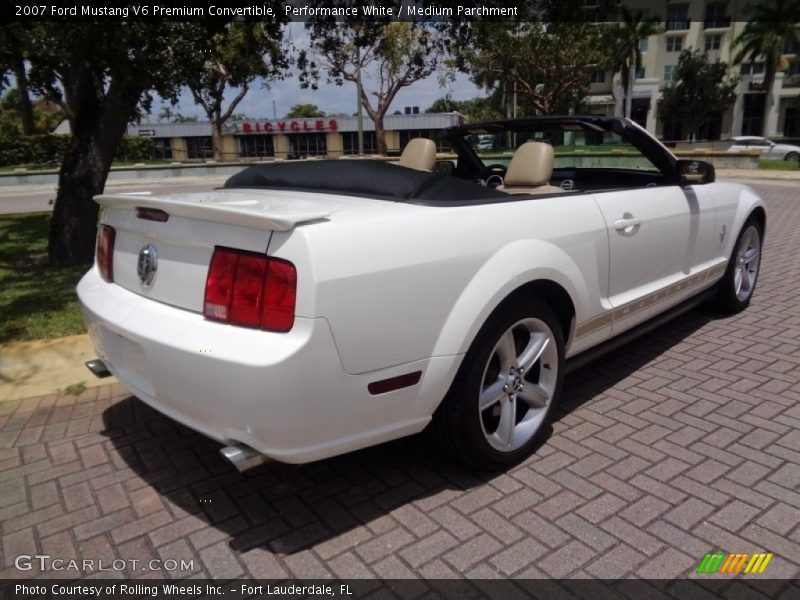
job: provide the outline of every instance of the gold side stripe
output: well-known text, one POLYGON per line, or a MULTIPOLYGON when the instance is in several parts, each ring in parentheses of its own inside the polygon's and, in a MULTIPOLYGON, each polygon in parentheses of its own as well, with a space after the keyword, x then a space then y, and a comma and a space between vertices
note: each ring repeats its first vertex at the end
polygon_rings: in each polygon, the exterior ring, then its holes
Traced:
POLYGON ((726 262, 712 267, 708 268, 677 283, 620 306, 596 317, 589 319, 576 328, 576 338, 583 337, 608 326, 615 320, 628 317, 650 308, 655 304, 693 287, 698 286, 724 273, 727 267, 726 262))

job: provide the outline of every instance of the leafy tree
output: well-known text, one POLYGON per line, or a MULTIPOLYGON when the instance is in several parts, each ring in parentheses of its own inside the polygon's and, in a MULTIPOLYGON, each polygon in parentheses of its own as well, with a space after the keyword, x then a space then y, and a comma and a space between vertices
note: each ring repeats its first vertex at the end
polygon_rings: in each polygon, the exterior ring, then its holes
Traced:
POLYGON ((475 23, 471 31, 472 43, 457 48, 457 66, 469 74, 474 83, 489 90, 516 91, 519 103, 525 110, 545 114, 572 109, 573 100, 580 95, 579 90, 587 85, 587 77, 590 70, 604 67, 608 62, 608 28, 590 23, 567 20, 555 22, 527 21, 514 23, 485 21, 475 23))
POLYGON ((314 104, 297 104, 291 107, 285 118, 303 118, 322 117, 327 116, 325 112, 320 110, 318 106, 314 104))
POLYGON ((172 106, 162 106, 160 111, 158 111, 158 121, 165 121, 168 123, 193 123, 197 122, 197 117, 193 115, 185 115, 174 110, 172 106))
POLYGON ((12 135, 19 135, 22 130, 22 120, 20 114, 19 90, 16 88, 11 88, 4 94, 0 100, 0 133, 7 136, 12 135))
POLYGON ((300 50, 298 62, 301 72, 301 85, 315 89, 323 72, 327 75, 328 81, 340 85, 345 81, 357 83, 359 69, 367 79, 367 73, 375 79, 376 88, 369 92, 362 86, 360 102, 375 126, 377 148, 378 154, 386 154, 387 150, 383 120, 393 100, 401 89, 428 77, 435 72, 444 54, 444 45, 435 29, 419 23, 405 22, 383 23, 377 20, 356 24, 316 20, 306 24, 311 32, 310 48, 300 50))
POLYGON ((698 129, 702 126, 716 113, 722 112, 732 106, 736 97, 737 79, 729 77, 729 69, 726 63, 718 61, 710 63, 706 52, 702 50, 691 51, 687 49, 681 52, 678 62, 676 79, 664 89, 659 112, 662 120, 680 120, 688 126, 688 139, 695 139, 698 129))
POLYGON ((0 100, 0 132, 6 135, 20 134, 29 135, 40 133, 49 133, 59 125, 65 118, 64 113, 59 107, 43 98, 39 98, 30 103, 30 109, 33 128, 25 132, 26 126, 21 113, 21 107, 24 103, 20 101, 21 91, 17 88, 10 88, 0 100))
POLYGON ((740 48, 734 58, 734 64, 740 64, 746 60, 753 61, 760 59, 764 60, 764 77, 763 81, 766 92, 766 99, 764 109, 763 125, 766 135, 767 120, 774 102, 773 84, 783 55, 785 42, 800 48, 800 30, 798 30, 798 21, 800 17, 800 0, 760 0, 747 6, 746 12, 749 19, 743 31, 734 41, 734 46, 740 48))
POLYGON ((279 77, 288 66, 287 54, 283 50, 280 37, 275 35, 274 27, 258 22, 232 22, 210 37, 203 54, 197 55, 200 63, 190 71, 188 85, 197 104, 202 107, 212 124, 212 146, 214 159, 223 159, 221 148, 222 127, 248 92, 251 84, 259 77, 267 80, 279 77), (224 109, 224 95, 227 87, 236 88, 236 94, 224 109))
MULTIPOLYGON (((189 75, 195 70, 209 43, 225 24, 217 21, 185 22, 104 21, 100 22, 39 22, 26 26, 27 37, 21 51, 30 66, 29 83, 31 88, 62 108, 70 122, 72 137, 62 163, 50 234, 49 255, 52 265, 65 265, 92 262, 98 208, 92 197, 102 192, 115 150, 130 121, 149 111, 154 93, 169 99, 176 98, 181 86, 189 83, 189 75)), ((281 24, 272 21, 268 25, 271 35, 278 37, 281 24)), ((9 24, 0 25, 0 38, 7 33, 9 24)))
MULTIPOLYGON (((170 123, 198 122, 198 117, 193 115, 189 116, 173 110, 173 108, 169 106, 163 106, 160 111, 158 117, 159 121, 164 121, 170 123)), ((232 114, 231 118, 233 118, 232 114)))
POLYGON ((7 74, 12 72, 15 78, 17 93, 15 97, 18 105, 17 112, 19 118, 21 132, 25 135, 35 134, 35 122, 33 108, 28 88, 28 77, 24 58, 21 51, 26 37, 26 31, 17 24, 11 23, 5 26, 0 37, 0 90, 8 84, 7 74))
POLYGON ((640 41, 661 32, 659 16, 653 16, 645 18, 641 9, 633 12, 624 5, 620 5, 621 19, 612 39, 612 67, 614 71, 620 73, 625 102, 624 107, 624 116, 629 118, 631 114, 632 100, 632 91, 635 72, 642 67, 642 54, 640 48, 640 41))
POLYGON ((34 132, 39 133, 50 133, 60 125, 66 118, 64 111, 56 104, 42 97, 38 97, 32 102, 32 106, 34 121, 34 132))
POLYGON ((458 112, 464 115, 472 122, 476 122, 497 119, 503 117, 502 95, 499 91, 486 98, 481 98, 477 97, 469 100, 458 101, 454 100, 448 96, 437 99, 430 107, 425 110, 426 113, 458 112))

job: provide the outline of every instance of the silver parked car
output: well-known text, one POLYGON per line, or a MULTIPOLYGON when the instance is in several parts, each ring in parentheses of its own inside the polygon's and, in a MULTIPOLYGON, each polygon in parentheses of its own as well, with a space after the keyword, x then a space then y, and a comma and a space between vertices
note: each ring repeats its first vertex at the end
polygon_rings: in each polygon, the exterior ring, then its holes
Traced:
POLYGON ((740 136, 731 138, 734 142, 727 151, 730 152, 738 152, 746 150, 757 150, 761 152, 761 157, 769 159, 790 161, 796 163, 800 162, 800 146, 785 144, 780 144, 763 137, 751 136, 740 136))

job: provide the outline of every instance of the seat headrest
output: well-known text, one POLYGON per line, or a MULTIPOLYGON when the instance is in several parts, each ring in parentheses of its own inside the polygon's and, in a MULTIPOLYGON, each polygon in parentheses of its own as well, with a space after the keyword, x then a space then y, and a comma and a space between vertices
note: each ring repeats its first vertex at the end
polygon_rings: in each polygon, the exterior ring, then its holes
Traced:
POLYGON ((511 160, 504 178, 504 187, 525 186, 539 186, 548 184, 552 176, 554 160, 554 151, 551 145, 540 142, 526 142, 517 149, 511 160))
POLYGON ((425 138, 412 138, 406 145, 399 159, 398 164, 405 167, 423 171, 433 172, 436 165, 436 145, 433 140, 425 138))

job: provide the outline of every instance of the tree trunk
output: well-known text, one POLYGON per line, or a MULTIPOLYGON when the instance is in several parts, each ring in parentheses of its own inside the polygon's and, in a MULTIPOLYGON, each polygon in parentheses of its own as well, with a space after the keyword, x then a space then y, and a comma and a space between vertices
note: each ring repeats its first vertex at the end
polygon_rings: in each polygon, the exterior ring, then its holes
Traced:
POLYGON ((33 110, 28 88, 27 77, 23 58, 20 58, 15 62, 14 69, 17 87, 19 94, 19 108, 21 117, 22 131, 23 135, 31 135, 35 133, 35 128, 33 110))
POLYGON ((59 178, 58 190, 51 222, 49 253, 50 264, 59 266, 90 263, 93 257, 98 207, 92 198, 96 195, 102 193, 108 169, 105 165, 107 161, 100 148, 98 132, 78 135, 73 135, 62 163, 59 178))
POLYGON ((635 56, 635 49, 632 56, 632 63, 628 72, 628 82, 625 100, 625 117, 630 119, 632 112, 633 86, 634 87, 636 65, 635 56))
POLYGON ((612 96, 615 102, 614 107, 614 117, 620 117, 624 116, 625 93, 624 86, 621 81, 622 77, 620 73, 620 81, 617 81, 616 77, 612 77, 612 96))
POLYGON ((212 128, 212 141, 213 157, 215 161, 223 161, 224 159, 222 148, 222 123, 219 111, 217 111, 214 116, 212 128))
POLYGON ((376 150, 379 156, 386 156, 388 152, 383 121, 383 115, 378 115, 374 120, 376 143, 376 150))
POLYGON ((766 91, 764 110, 762 131, 761 135, 767 137, 774 133, 768 130, 769 117, 774 101, 773 88, 777 69, 774 67, 770 68, 766 67, 764 81, 765 93, 766 91))
POLYGON ((126 94, 118 94, 112 89, 103 97, 103 90, 94 86, 103 84, 95 81, 90 71, 86 69, 79 76, 71 107, 75 117, 71 120, 72 136, 60 169, 58 189, 50 228, 49 243, 49 259, 51 265, 60 266, 91 263, 93 259, 97 225, 98 207, 93 198, 103 191, 108 172, 117 146, 124 133, 141 94, 127 89, 126 94))
POLYGON ((695 120, 690 119, 688 122, 688 129, 689 129, 687 137, 687 141, 692 142, 697 141, 697 132, 699 125, 695 120))

